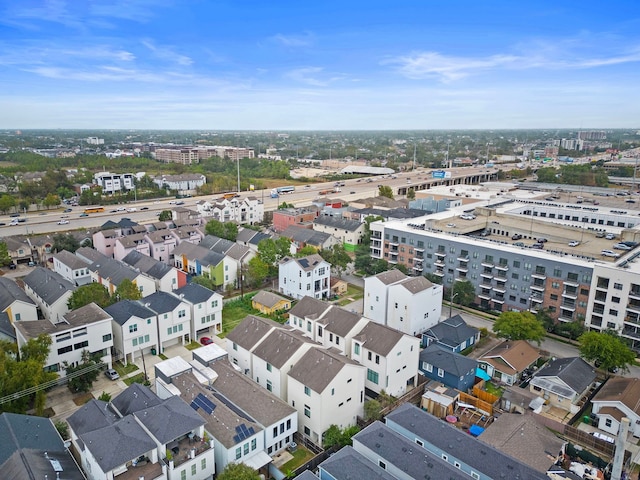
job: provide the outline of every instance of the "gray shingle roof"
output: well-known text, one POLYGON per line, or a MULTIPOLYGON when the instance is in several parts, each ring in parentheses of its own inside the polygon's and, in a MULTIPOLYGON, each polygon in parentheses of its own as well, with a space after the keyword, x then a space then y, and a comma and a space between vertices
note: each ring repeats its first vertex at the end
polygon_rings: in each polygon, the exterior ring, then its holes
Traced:
POLYGON ((424 362, 431 364, 436 368, 440 368, 446 372, 459 377, 465 375, 477 367, 477 361, 443 348, 436 344, 432 344, 420 352, 420 365, 424 362))
POLYGON ((143 319, 152 318, 157 315, 151 310, 145 307, 138 302, 129 300, 123 300, 111 305, 110 305, 104 309, 112 318, 116 322, 121 325, 124 325, 130 318, 135 317, 143 319))
POLYGON ((146 408, 160 404, 162 402, 160 398, 147 387, 137 383, 134 383, 113 399, 111 403, 117 410, 123 416, 137 412, 146 408))
POLYGON ((62 250, 54 255, 54 258, 58 260, 65 265, 74 270, 88 267, 88 263, 72 253, 66 250, 62 250))
POLYGON ((274 328, 281 328, 281 325, 269 319, 265 318, 248 315, 227 335, 227 339, 247 350, 250 351, 260 342, 264 339, 267 333, 274 328))
POLYGON ((276 328, 268 334, 268 335, 253 351, 254 355, 268 363, 279 369, 286 364, 294 353, 298 351, 304 344, 311 344, 316 345, 318 344, 295 330, 290 330, 282 328, 276 328))
POLYGON ((6 309, 16 301, 23 302, 35 306, 35 302, 18 286, 14 280, 10 278, 0 277, 0 311, 4 311, 6 309))
POLYGON ((108 403, 100 400, 92 399, 83 405, 68 417, 67 421, 76 435, 81 435, 85 433, 111 425, 118 421, 121 417, 114 412, 110 407, 108 403))
POLYGON ((250 244, 257 245, 260 241, 265 239, 272 238, 272 236, 261 232, 257 232, 249 241, 250 244))
POLYGON ((36 267, 23 279, 24 283, 36 293, 46 304, 51 305, 68 292, 73 292, 77 287, 57 273, 41 267, 36 267))
POLYGON ((123 262, 147 274, 151 277, 157 279, 161 279, 172 272, 173 268, 165 263, 153 258, 136 251, 131 251, 123 258, 123 262))
POLYGON ((356 363, 345 357, 333 351, 315 347, 304 354, 287 374, 293 378, 317 393, 322 393, 341 370, 347 365, 356 365, 356 363))
POLYGON ((213 388, 250 415, 257 422, 266 427, 282 421, 286 417, 294 413, 296 409, 269 391, 259 386, 247 376, 236 372, 228 361, 219 361, 211 364, 209 368, 215 371, 218 375, 213 384, 213 388))
MULTIPOLYGON (((358 433, 353 437, 354 441, 361 444, 384 459, 385 463, 390 464, 403 471, 410 478, 429 478, 435 480, 469 480, 470 476, 466 473, 461 471, 451 464, 398 433, 379 421, 376 421, 358 433)), ((358 449, 358 445, 354 448, 358 449)))
POLYGON ((453 348, 456 347, 473 336, 477 335, 479 330, 474 327, 467 325, 466 323, 459 314, 458 314, 450 318, 446 319, 427 330, 426 335, 434 339, 438 342, 453 348))
POLYGON ((157 313, 167 313, 174 310, 182 302, 179 298, 172 294, 162 291, 158 291, 138 301, 147 308, 157 313))
POLYGON ((345 230, 354 232, 363 226, 359 221, 345 219, 331 216, 322 215, 316 218, 313 223, 316 224, 336 228, 340 230, 345 230))
POLYGON ((64 320, 54 324, 46 320, 22 321, 14 323, 14 327, 19 330, 28 338, 34 338, 43 333, 51 335, 80 326, 88 325, 101 320, 107 320, 111 318, 107 313, 94 303, 92 303, 63 315, 64 320))
POLYGON ((15 330, 9 318, 8 314, 4 312, 0 312, 0 334, 13 340, 14 342, 16 339, 15 330))
POLYGON ((410 292, 414 294, 428 289, 432 287, 433 283, 429 281, 426 277, 420 276, 416 277, 410 277, 398 283, 410 292))
POLYGON ((330 308, 322 317, 318 322, 324 326, 326 330, 335 334, 341 337, 347 336, 362 318, 360 315, 348 311, 338 306, 331 305, 330 308))
POLYGON ((136 417, 156 439, 165 444, 204 425, 204 421, 196 411, 187 404, 184 400, 177 396, 170 396, 159 404, 134 412, 136 417))
POLYGON ((252 301, 264 306, 268 308, 272 308, 276 306, 279 302, 288 300, 274 293, 263 290, 260 290, 252 299, 252 301))
POLYGON ((288 226, 281 234, 282 237, 290 238, 293 241, 306 244, 317 247, 322 247, 331 236, 330 234, 296 226, 288 226))
POLYGON ((215 292, 201 285, 193 283, 190 283, 180 288, 173 291, 174 294, 188 302, 194 304, 205 302, 209 300, 215 293, 215 292))
POLYGON ((531 382, 533 385, 538 380, 548 377, 557 377, 569 386, 575 393, 581 393, 595 381, 597 375, 594 368, 580 357, 565 358, 557 359, 550 362, 537 372, 531 382))
POLYGON ((386 424, 395 430, 398 425, 409 432, 409 434, 425 441, 448 454, 451 458, 455 458, 468 465, 472 468, 494 479, 509 479, 546 480, 547 476, 520 462, 471 436, 465 432, 454 427, 411 404, 406 403, 386 416, 386 424))
POLYGON ((318 466, 335 478, 340 480, 347 479, 389 480, 394 480, 396 478, 380 467, 369 460, 363 455, 350 446, 345 446, 322 463, 318 466))
POLYGON ((102 254, 100 252, 90 253, 83 249, 82 248, 81 257, 91 258, 92 262, 89 266, 89 270, 99 275, 101 278, 108 279, 111 284, 118 286, 124 279, 135 280, 140 274, 131 266, 102 254))
POLYGON ((403 334, 396 330, 369 320, 368 324, 352 339, 355 341, 361 342, 364 348, 384 356, 388 355, 395 345, 403 338, 403 334))
POLYGON ((286 257, 282 258, 279 263, 282 265, 293 261, 297 263, 303 270, 308 271, 312 270, 325 261, 319 254, 313 254, 307 256, 298 258, 286 257))
POLYGON ((398 269, 392 269, 375 275, 375 279, 376 278, 385 285, 389 285, 405 279, 408 277, 398 269))
POLYGON ((313 297, 305 296, 289 311, 290 314, 300 318, 318 319, 325 311, 329 309, 331 305, 313 297))
POLYGON ((63 317, 67 323, 71 326, 85 325, 99 321, 111 319, 109 314, 96 304, 93 302, 77 309, 69 312, 63 317))

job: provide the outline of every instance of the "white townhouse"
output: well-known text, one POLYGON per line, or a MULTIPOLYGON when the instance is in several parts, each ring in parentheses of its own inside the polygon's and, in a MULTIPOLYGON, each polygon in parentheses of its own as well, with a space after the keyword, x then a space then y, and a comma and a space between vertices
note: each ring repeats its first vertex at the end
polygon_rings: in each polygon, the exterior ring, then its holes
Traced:
POLYGON ((155 282, 156 291, 170 292, 187 284, 186 274, 171 266, 159 260, 138 252, 132 251, 121 260, 126 264, 145 274, 155 282))
POLYGON ((288 403, 297 409, 299 429, 307 437, 316 444, 322 444, 324 433, 333 423, 342 429, 356 424, 357 417, 363 415, 366 368, 347 358, 333 351, 315 347, 306 352, 296 363, 288 374, 288 403))
POLYGON ((52 338, 52 344, 45 365, 45 370, 59 372, 64 370, 64 361, 73 366, 79 364, 82 358, 82 352, 86 350, 93 355, 99 355, 101 361, 111 367, 112 363, 111 350, 113 344, 111 320, 111 316, 93 302, 85 306, 70 312, 61 317, 59 321, 55 323, 46 320, 24 321, 14 323, 16 330, 16 336, 19 349, 30 340, 41 334, 47 334, 52 338))
POLYGON ((206 176, 202 174, 179 174, 175 175, 164 175, 154 178, 154 182, 161 188, 178 191, 181 194, 193 194, 197 193, 197 188, 198 188, 206 184, 206 176))
POLYGON ((365 327, 353 338, 351 347, 350 358, 367 368, 365 385, 367 389, 378 394, 383 390, 394 397, 398 397, 417 386, 420 349, 420 339, 400 332, 384 325, 369 321, 365 327))
POLYGON ((251 225, 261 223, 264 219, 264 204, 254 196, 249 196, 244 198, 220 199, 211 202, 207 202, 197 205, 197 208, 204 216, 211 217, 216 220, 223 222, 231 221, 240 224, 247 224, 251 225))
POLYGON ((312 296, 316 298, 325 298, 329 296, 330 288, 330 273, 331 265, 327 262, 318 254, 313 254, 305 257, 299 258, 284 257, 279 263, 279 292, 295 299, 300 299, 304 296, 312 296))
POLYGON ((143 305, 157 314, 158 341, 160 348, 160 354, 167 347, 178 344, 184 344, 188 343, 190 336, 191 322, 191 311, 188 304, 173 294, 164 292, 155 292, 155 293, 138 301, 143 305))
POLYGON ((329 234, 341 241, 346 250, 353 252, 360 243, 365 230, 365 224, 358 221, 325 215, 321 215, 313 221, 313 230, 329 234))
POLYGON ((53 255, 53 270, 61 275, 62 277, 78 286, 92 282, 88 266, 89 264, 74 254, 65 250, 63 250, 53 255))
POLYGON ((189 306, 192 322, 190 330, 192 339, 197 341, 202 337, 209 337, 217 335, 222 332, 222 319, 223 297, 222 295, 198 284, 190 283, 172 292, 189 306))
POLYGON ((65 314, 69 312, 67 304, 69 299, 76 288, 76 285, 63 278, 60 274, 41 267, 35 267, 28 275, 23 278, 25 292, 36 304, 40 308, 42 316, 53 323, 59 322, 65 314))
POLYGON ((16 321, 29 320, 38 320, 37 308, 35 302, 17 285, 13 279, 4 277, 0 277, 0 312, 7 314, 8 320, 12 323, 16 321))
POLYGON ((159 351, 157 318, 155 313, 138 302, 129 300, 122 300, 105 308, 105 311, 112 317, 113 342, 116 360, 120 360, 124 364, 133 363, 141 356, 145 354, 149 355, 159 351))
POLYGON ((285 328, 274 328, 269 331, 261 342, 252 351, 252 373, 251 378, 257 383, 283 400, 287 400, 287 389, 288 385, 287 376, 290 370, 296 363, 309 349, 318 344, 294 330, 285 328))
POLYGON ((281 325, 267 318, 259 317, 248 315, 245 319, 228 334, 226 338, 226 347, 230 362, 240 368, 243 373, 252 377, 253 361, 253 351, 264 339, 271 331, 282 327, 281 325))
POLYGON ((409 335, 417 335, 424 332, 438 323, 442 310, 443 290, 442 286, 431 282, 424 277, 409 277, 397 270, 391 270, 377 275, 365 278, 364 307, 364 315, 381 324, 386 325, 409 335))

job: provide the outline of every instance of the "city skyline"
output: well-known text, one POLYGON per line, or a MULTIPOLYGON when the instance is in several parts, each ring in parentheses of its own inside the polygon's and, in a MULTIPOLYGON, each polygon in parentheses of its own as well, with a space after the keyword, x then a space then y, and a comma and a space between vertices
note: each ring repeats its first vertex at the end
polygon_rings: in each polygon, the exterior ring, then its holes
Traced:
POLYGON ((537 128, 633 128, 640 105, 636 89, 640 81, 640 14, 632 1, 621 1, 605 12, 597 2, 536 2, 535 7, 517 2, 431 4, 405 1, 391 7, 385 2, 326 2, 310 4, 288 1, 227 3, 154 1, 68 2, 60 1, 0 2, 0 65, 4 87, 0 96, 0 128, 104 128, 161 129, 338 130, 537 128))

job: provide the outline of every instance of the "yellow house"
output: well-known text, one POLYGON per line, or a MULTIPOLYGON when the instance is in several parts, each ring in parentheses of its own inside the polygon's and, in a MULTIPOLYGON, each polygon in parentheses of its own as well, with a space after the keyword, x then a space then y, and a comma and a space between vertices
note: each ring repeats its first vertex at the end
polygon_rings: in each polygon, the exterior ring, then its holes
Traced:
POLYGON ((332 277, 330 279, 330 285, 331 293, 340 296, 346 294, 348 289, 348 283, 340 278, 332 277))
POLYGON ((278 311, 291 309, 291 300, 285 298, 273 293, 265 291, 261 291, 252 298, 252 307, 264 314, 271 314, 278 311))

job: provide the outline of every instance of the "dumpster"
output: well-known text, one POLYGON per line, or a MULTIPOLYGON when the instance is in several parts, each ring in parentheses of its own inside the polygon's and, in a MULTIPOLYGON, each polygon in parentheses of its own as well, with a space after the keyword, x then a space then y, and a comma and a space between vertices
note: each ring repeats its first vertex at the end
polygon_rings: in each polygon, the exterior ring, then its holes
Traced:
POLYGON ((152 347, 150 350, 152 355, 156 355, 157 351, 155 350, 157 349, 152 347))

